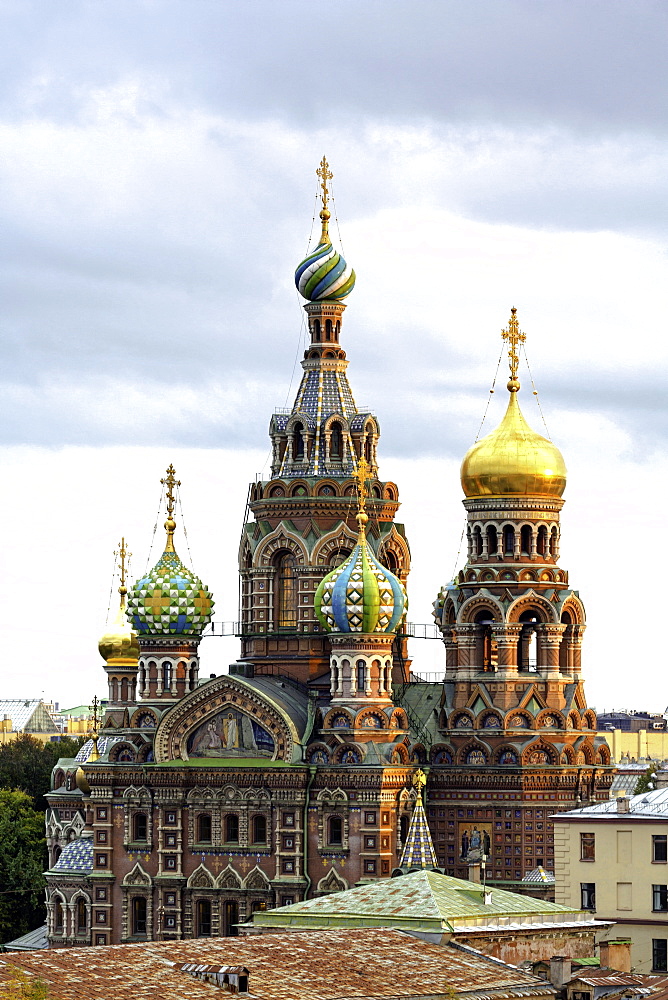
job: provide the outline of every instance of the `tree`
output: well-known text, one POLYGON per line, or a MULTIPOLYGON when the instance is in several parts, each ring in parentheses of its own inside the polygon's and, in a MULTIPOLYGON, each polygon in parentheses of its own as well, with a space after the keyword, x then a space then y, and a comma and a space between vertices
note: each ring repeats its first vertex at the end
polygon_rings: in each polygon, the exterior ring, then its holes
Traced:
POLYGON ((45 811, 47 804, 44 794, 50 789, 51 772, 60 757, 74 757, 86 739, 63 738, 58 742, 43 743, 28 734, 20 734, 16 739, 0 746, 0 788, 21 790, 32 796, 35 807, 45 811))
POLYGON ((8 1000, 49 1000, 49 991, 47 986, 40 978, 36 978, 16 966, 10 966, 9 976, 2 984, 3 990, 2 997, 8 1000))
POLYGON ((638 779, 635 786, 633 794, 636 795, 645 793, 654 789, 655 787, 655 767, 651 765, 647 769, 638 779))
POLYGON ((6 942, 39 926, 45 919, 43 892, 45 884, 43 872, 47 864, 43 814, 33 808, 32 798, 23 791, 0 790, 0 910, 0 942, 6 942))

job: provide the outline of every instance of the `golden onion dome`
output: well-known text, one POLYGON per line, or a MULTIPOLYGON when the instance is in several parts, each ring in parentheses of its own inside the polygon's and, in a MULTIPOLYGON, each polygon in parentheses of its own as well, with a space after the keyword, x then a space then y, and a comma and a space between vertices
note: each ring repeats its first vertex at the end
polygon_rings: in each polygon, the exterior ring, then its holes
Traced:
POLYGON ((98 648, 103 659, 111 666, 136 666, 139 660, 140 652, 137 636, 127 619, 125 597, 127 590, 123 585, 120 589, 121 597, 119 609, 113 624, 109 626, 99 641, 98 648))
POLYGON ((530 428, 521 411, 517 397, 520 382, 511 377, 508 386, 510 397, 504 418, 497 428, 470 448, 463 460, 460 473, 462 488, 467 498, 513 496, 538 496, 561 497, 566 485, 566 467, 562 454, 554 444, 530 428))

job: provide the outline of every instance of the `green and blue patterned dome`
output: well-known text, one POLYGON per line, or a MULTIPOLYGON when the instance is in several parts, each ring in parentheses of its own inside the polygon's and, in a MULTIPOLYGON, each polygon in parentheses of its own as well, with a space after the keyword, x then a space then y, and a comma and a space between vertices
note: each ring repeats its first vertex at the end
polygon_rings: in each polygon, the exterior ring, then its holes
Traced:
POLYGON ((173 519, 174 503, 173 488, 180 485, 175 478, 173 466, 169 466, 166 479, 160 481, 167 486, 167 520, 165 524, 167 535, 165 550, 157 564, 145 576, 138 580, 128 594, 127 616, 136 632, 142 635, 200 635, 211 620, 214 603, 211 593, 197 576, 182 563, 174 549, 173 536, 176 524, 173 519))
POLYGON ((295 284, 301 295, 309 301, 339 301, 345 298, 354 288, 356 277, 355 272, 339 252, 335 250, 331 243, 321 241, 312 253, 307 256, 298 266, 295 273, 295 284))
POLYGON ((200 635, 211 620, 214 603, 211 593, 194 573, 185 567, 174 550, 167 549, 153 569, 145 576, 136 582, 128 596, 128 615, 133 627, 139 634, 164 635, 200 635))
POLYGON ((326 630, 343 633, 393 633, 403 618, 407 608, 407 597, 404 587, 397 577, 380 563, 369 548, 364 531, 365 514, 358 514, 360 531, 357 544, 348 558, 320 581, 315 597, 315 609, 317 617, 326 630))

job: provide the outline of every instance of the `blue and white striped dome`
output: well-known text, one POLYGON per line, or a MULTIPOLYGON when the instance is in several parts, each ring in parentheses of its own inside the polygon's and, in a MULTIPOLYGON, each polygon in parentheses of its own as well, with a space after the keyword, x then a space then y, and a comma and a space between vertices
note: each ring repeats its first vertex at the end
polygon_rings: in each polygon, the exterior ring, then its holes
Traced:
POLYGON ((341 254, 336 251, 330 242, 321 242, 299 265, 295 273, 295 284, 301 295, 310 301, 320 301, 324 300, 339 301, 346 297, 353 289, 356 278, 355 271, 347 263, 341 254))

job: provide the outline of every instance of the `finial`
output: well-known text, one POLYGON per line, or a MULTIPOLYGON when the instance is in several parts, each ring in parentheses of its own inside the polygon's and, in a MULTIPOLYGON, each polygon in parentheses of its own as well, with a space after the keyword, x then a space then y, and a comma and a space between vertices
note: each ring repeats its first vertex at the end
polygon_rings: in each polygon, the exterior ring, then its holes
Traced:
POLYGON ((125 585, 126 579, 126 558, 129 562, 129 558, 133 554, 127 550, 124 537, 122 537, 118 548, 114 555, 120 558, 120 570, 119 577, 120 581, 119 592, 121 599, 120 603, 121 609, 125 609, 127 590, 125 585))
POLYGON ((368 516, 365 509, 366 501, 368 494, 366 483, 369 476, 369 466, 363 454, 358 461, 356 470, 353 476, 357 483, 357 491, 358 509, 356 519, 358 523, 360 534, 360 541, 364 535, 364 527, 368 520, 368 516))
POLYGON ((329 192, 327 181, 333 179, 333 174, 330 169, 324 154, 319 166, 316 170, 316 174, 320 179, 322 206, 320 217, 322 225, 320 244, 330 244, 331 240, 328 231, 328 225, 331 214, 328 208, 329 192))
POLYGON ((424 772, 421 768, 418 768, 412 778, 412 783, 416 790, 419 797, 422 798, 422 790, 427 782, 427 778, 424 772))
POLYGON ((170 465, 166 471, 166 478, 160 480, 161 484, 167 486, 166 501, 167 499, 167 519, 164 525, 167 532, 167 539, 165 551, 170 552, 174 552, 173 537, 176 525, 173 516, 175 506, 174 487, 179 487, 182 483, 176 479, 174 466, 170 462, 170 465))
POLYGON ((101 704, 95 695, 93 701, 89 707, 93 714, 93 721, 90 733, 93 741, 93 748, 88 757, 87 762, 94 762, 98 760, 100 756, 98 748, 98 738, 101 719, 98 713, 101 704))
POLYGON ((519 357, 517 351, 519 345, 525 342, 527 336, 520 331, 517 316, 517 309, 513 306, 507 330, 502 330, 502 338, 510 344, 508 353, 510 372, 510 378, 507 387, 510 392, 517 392, 520 387, 520 383, 517 377, 517 373, 519 364, 519 357))

